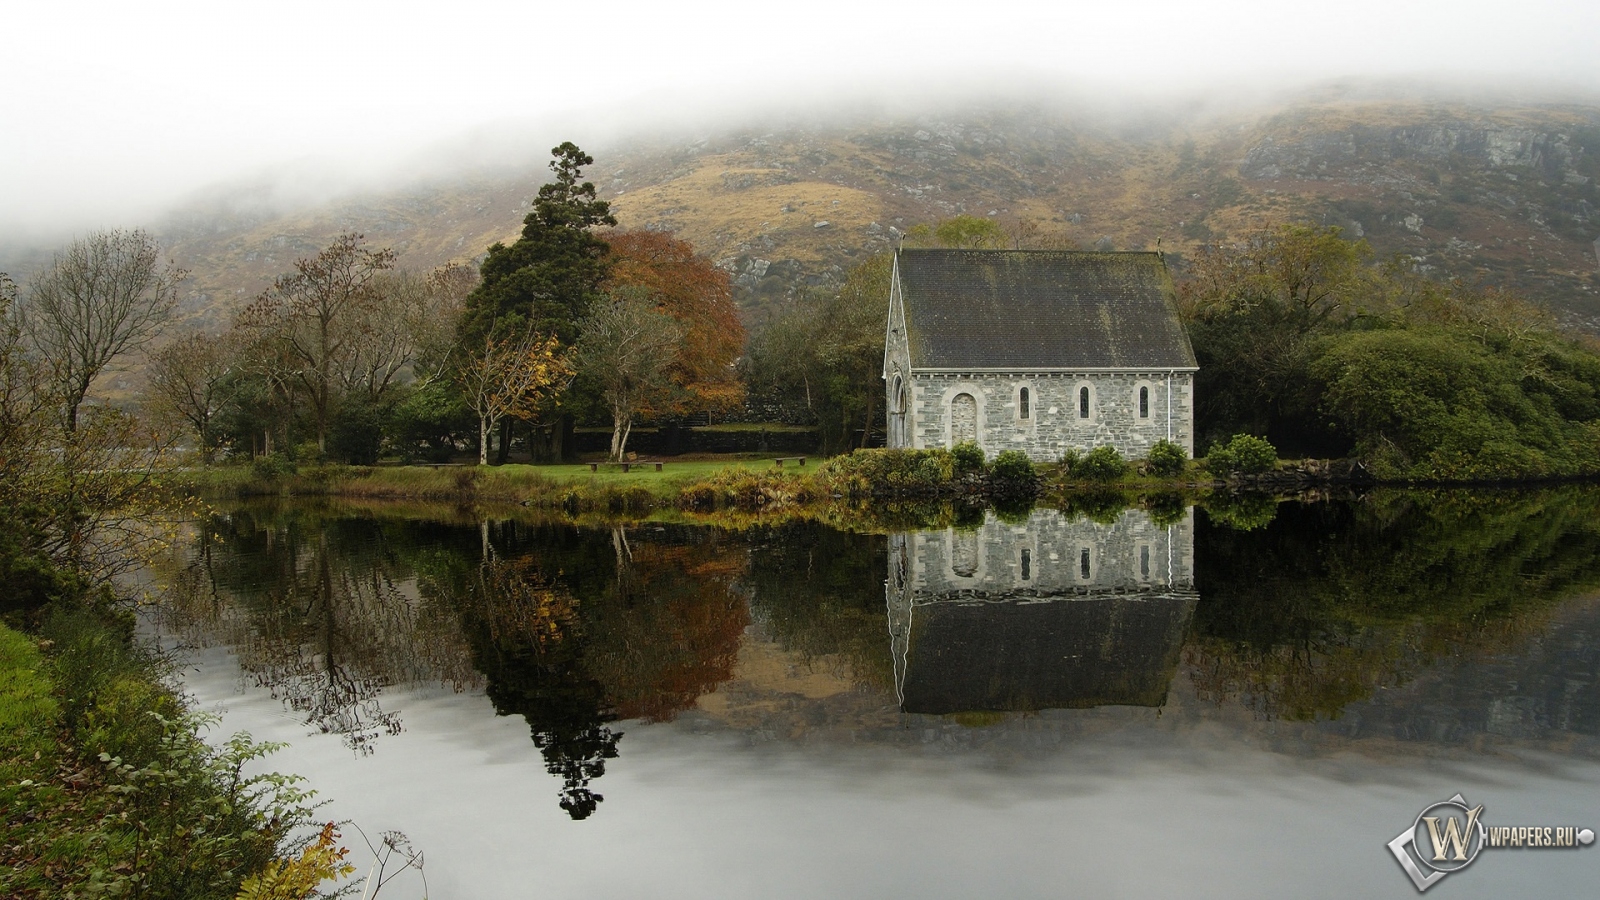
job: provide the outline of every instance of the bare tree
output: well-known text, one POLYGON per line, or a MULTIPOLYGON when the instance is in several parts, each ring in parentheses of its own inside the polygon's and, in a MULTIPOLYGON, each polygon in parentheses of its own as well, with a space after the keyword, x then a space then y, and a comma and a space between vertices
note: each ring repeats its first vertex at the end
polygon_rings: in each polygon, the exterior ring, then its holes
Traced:
MULTIPOLYGON (((17 291, 15 284, 5 273, 0 273, 0 510, 8 511, 16 504, 29 499, 42 491, 38 483, 41 472, 39 435, 45 424, 45 392, 41 390, 40 373, 27 351, 16 310, 17 291)), ((11 528, 19 524, 12 520, 11 528)))
POLYGON ((393 250, 367 250, 361 235, 345 233, 314 258, 297 261, 295 274, 283 276, 248 308, 244 317, 245 327, 262 332, 275 332, 293 365, 286 374, 305 391, 316 424, 318 449, 325 449, 330 418, 364 339, 363 329, 373 324, 372 309, 380 304, 375 278, 394 264, 393 250))
POLYGON ((578 346, 578 370, 598 383, 614 417, 610 460, 621 460, 635 415, 649 411, 674 388, 669 372, 684 332, 680 323, 660 309, 648 291, 627 287, 611 293, 594 307, 581 325, 578 346))
POLYGON ((408 324, 416 350, 413 368, 418 382, 429 383, 445 375, 458 346, 458 326, 465 312, 467 298, 480 281, 476 269, 457 263, 451 263, 433 270, 426 279, 427 301, 423 307, 407 308, 408 324))
POLYGON ((186 274, 168 262, 163 265, 159 243, 144 230, 96 232, 71 244, 54 258, 53 263, 31 282, 26 313, 30 337, 41 358, 52 368, 54 386, 60 393, 62 420, 69 434, 77 430, 79 410, 93 382, 115 358, 146 343, 168 319, 177 301, 177 286, 186 274))
POLYGON ((216 445, 211 425, 216 416, 233 400, 244 384, 238 343, 231 334, 218 338, 195 331, 190 331, 152 355, 147 369, 150 398, 157 409, 176 415, 194 430, 204 462, 210 463, 216 445))

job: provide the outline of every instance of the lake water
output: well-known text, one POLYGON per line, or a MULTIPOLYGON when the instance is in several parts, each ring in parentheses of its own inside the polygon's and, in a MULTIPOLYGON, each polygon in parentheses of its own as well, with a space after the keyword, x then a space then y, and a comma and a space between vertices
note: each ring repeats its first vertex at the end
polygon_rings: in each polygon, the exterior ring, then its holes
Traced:
MULTIPOLYGON (((1488 825, 1600 826, 1600 490, 1565 488, 1534 492, 1389 492, 1318 502, 1247 500, 1200 511, 1167 501, 1131 509, 1087 501, 1068 511, 965 515, 951 527, 886 534, 850 533, 811 523, 739 531, 649 522, 602 528, 440 511, 305 505, 239 506, 200 522, 163 575, 174 587, 150 625, 166 645, 187 647, 185 687, 231 731, 290 744, 269 766, 306 776, 336 818, 403 832, 422 850, 430 897, 1091 897, 1416 896, 1387 845, 1431 805, 1460 793, 1488 825)), ((1488 850, 1428 891, 1429 897, 1590 896, 1600 875, 1600 848, 1488 850)), ((421 883, 406 873, 382 896, 421 896, 421 883)))

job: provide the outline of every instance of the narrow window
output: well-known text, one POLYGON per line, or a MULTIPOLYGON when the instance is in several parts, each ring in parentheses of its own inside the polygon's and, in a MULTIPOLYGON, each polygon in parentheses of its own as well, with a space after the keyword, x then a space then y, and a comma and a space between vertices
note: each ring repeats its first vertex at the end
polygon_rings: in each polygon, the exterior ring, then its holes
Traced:
POLYGON ((1089 418, 1090 392, 1088 386, 1080 387, 1078 401, 1080 418, 1085 419, 1089 418))
POLYGON ((1147 546, 1140 546, 1140 573, 1142 578, 1148 578, 1150 574, 1150 548, 1147 546))
POLYGON ((1031 580, 1031 550, 1026 548, 1021 550, 1020 561, 1021 579, 1025 581, 1031 580))
POLYGON ((1138 403, 1139 407, 1139 418, 1149 418, 1149 391, 1148 387, 1140 387, 1138 403))
POLYGON ((1020 406, 1020 418, 1025 419, 1030 418, 1030 410, 1029 389, 1026 387, 1022 387, 1019 394, 1020 406))
POLYGON ((1085 580, 1091 578, 1091 571, 1090 550, 1087 548, 1082 548, 1080 558, 1080 577, 1085 580))

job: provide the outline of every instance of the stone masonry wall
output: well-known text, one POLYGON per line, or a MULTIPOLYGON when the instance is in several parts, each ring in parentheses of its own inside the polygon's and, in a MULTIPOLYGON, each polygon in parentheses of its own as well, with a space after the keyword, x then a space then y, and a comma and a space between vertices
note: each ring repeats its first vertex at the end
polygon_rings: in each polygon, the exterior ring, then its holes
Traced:
POLYGON ((951 447, 949 423, 950 402, 960 393, 970 393, 977 399, 980 443, 990 457, 1008 449, 1024 450, 1034 461, 1058 461, 1067 449, 1085 451, 1108 443, 1129 459, 1144 458, 1155 441, 1168 438, 1193 453, 1193 373, 1151 373, 1011 374, 954 375, 917 373, 912 378, 911 412, 908 423, 910 446, 920 448, 951 447), (1090 417, 1079 417, 1079 388, 1086 386, 1091 390, 1090 417), (1149 389, 1148 417, 1138 417, 1137 398, 1140 385, 1149 389), (1019 388, 1029 388, 1029 416, 1022 418, 1019 388), (1169 379, 1171 399, 1169 420, 1168 397, 1169 379))
POLYGON ((1085 519, 1069 519, 1056 510, 1034 509, 1025 525, 1006 524, 990 513, 980 529, 919 532, 906 535, 908 592, 920 601, 967 591, 995 595, 1018 591, 1051 594, 1192 587, 1194 575, 1194 534, 1192 513, 1172 526, 1157 526, 1143 510, 1125 510, 1114 524, 1104 525, 1085 519))

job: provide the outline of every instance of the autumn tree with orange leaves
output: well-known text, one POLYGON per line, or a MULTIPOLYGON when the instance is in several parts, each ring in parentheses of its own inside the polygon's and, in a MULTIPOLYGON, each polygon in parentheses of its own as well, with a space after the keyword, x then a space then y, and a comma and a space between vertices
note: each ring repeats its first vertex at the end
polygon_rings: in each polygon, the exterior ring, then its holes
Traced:
POLYGON ((706 412, 726 412, 741 406, 744 388, 733 366, 744 348, 746 334, 733 299, 730 278, 707 257, 696 252, 692 244, 663 231, 644 229, 616 231, 601 235, 610 247, 610 270, 605 286, 608 291, 629 287, 647 290, 662 311, 677 321, 683 332, 667 374, 676 389, 652 412, 658 416, 679 417, 706 412))

